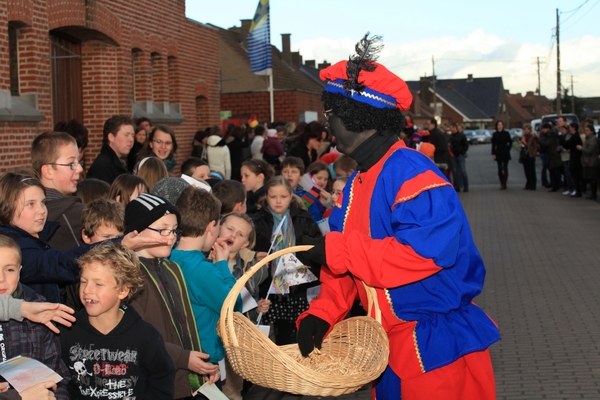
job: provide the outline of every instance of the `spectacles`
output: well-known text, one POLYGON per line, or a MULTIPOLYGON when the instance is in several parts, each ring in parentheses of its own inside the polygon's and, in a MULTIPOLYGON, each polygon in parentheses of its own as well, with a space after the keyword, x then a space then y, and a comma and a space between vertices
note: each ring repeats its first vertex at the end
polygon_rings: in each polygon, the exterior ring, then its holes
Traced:
POLYGON ((67 166, 72 170, 76 170, 79 166, 83 167, 83 161, 78 161, 80 162, 75 162, 66 164, 56 163, 47 163, 50 165, 63 166, 67 166))
POLYGON ((333 113, 333 109, 331 109, 323 111, 323 114, 326 120, 328 121, 329 119, 329 115, 333 113))
POLYGON ((157 232, 162 236, 168 236, 172 234, 179 237, 180 235, 181 237, 182 231, 179 229, 157 229, 149 227, 147 227, 147 229, 157 232))
POLYGON ((152 141, 157 144, 159 146, 169 147, 174 144, 173 143, 172 141, 163 141, 159 139, 155 140, 152 141))

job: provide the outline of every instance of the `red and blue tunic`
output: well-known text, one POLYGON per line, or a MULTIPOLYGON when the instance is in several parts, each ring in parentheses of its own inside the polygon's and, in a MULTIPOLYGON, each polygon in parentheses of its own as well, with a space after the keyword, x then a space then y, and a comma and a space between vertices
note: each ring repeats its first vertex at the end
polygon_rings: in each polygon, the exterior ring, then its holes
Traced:
POLYGON ((454 189, 444 176, 428 158, 399 141, 367 172, 353 174, 330 216, 331 231, 326 238, 326 252, 328 268, 321 269, 321 294, 312 302, 309 310, 299 317, 298 322, 308 314, 312 314, 334 325, 346 316, 357 296, 365 306, 368 299, 361 280, 375 289, 382 314, 382 324, 388 335, 390 343, 390 367, 402 381, 447 365, 467 354, 486 349, 500 338, 496 324, 472 301, 481 291, 484 282, 485 270, 482 259, 474 243, 466 216, 454 189))

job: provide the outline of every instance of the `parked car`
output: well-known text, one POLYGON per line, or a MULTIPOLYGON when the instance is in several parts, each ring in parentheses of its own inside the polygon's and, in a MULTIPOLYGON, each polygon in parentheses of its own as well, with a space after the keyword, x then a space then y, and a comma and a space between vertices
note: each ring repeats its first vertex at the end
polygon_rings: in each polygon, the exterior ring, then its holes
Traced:
POLYGON ((473 130, 464 130, 463 132, 470 146, 476 144, 476 132, 473 130))
POLYGON ((576 114, 550 114, 548 115, 542 116, 541 120, 541 124, 545 123, 550 122, 555 126, 557 125, 558 117, 561 116, 565 118, 567 125, 573 122, 575 122, 579 124, 579 119, 576 114))
POLYGON ((523 134, 523 129, 519 128, 514 128, 509 130, 510 135, 513 140, 522 138, 523 134))
POLYGON ((476 135, 475 139, 477 144, 482 144, 491 143, 491 140, 492 134, 489 130, 483 129, 479 129, 475 131, 476 135))
POLYGON ((537 132, 539 133, 541 125, 541 119, 535 119, 531 121, 531 125, 532 129, 533 132, 537 132))

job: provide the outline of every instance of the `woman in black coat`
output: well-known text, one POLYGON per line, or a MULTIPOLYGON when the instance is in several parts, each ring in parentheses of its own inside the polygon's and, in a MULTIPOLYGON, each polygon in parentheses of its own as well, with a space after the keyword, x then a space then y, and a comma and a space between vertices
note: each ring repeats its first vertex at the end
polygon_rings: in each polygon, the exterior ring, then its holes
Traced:
POLYGON ((498 169, 498 175, 501 185, 501 190, 506 190, 506 184, 508 176, 508 163, 511 158, 512 139, 508 131, 504 130, 504 125, 502 121, 496 121, 496 130, 493 134, 491 141, 492 146, 491 153, 494 160, 496 161, 498 169))
POLYGON ((287 156, 294 156, 302 159, 306 170, 310 164, 316 161, 318 157, 317 151, 320 147, 323 141, 324 136, 326 136, 326 131, 322 124, 316 121, 313 121, 306 126, 297 143, 292 147, 290 149, 287 156))
POLYGON ((575 192, 570 194, 571 197, 582 197, 582 174, 583 169, 581 161, 582 152, 576 146, 582 146, 583 142, 579 134, 579 123, 574 122, 569 125, 569 133, 563 137, 563 142, 562 147, 569 151, 570 155, 569 172, 574 183, 575 187, 575 192))
POLYGON ((245 148, 249 146, 246 136, 246 129, 242 126, 236 126, 231 131, 230 135, 225 138, 226 145, 228 146, 230 154, 231 170, 231 179, 234 180, 241 181, 241 164, 245 161, 243 153, 245 148))

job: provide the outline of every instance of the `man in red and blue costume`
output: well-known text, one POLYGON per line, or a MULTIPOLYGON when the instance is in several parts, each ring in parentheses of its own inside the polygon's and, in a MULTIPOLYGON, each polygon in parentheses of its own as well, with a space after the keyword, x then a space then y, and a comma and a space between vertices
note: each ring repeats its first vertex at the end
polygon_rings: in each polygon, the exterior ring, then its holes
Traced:
POLYGON ((320 74, 326 85, 322 98, 328 119, 339 150, 357 161, 359 167, 347 184, 330 217, 331 232, 315 244, 305 255, 323 265, 320 275, 322 293, 298 319, 298 343, 304 357, 321 344, 322 340, 336 323, 345 318, 357 297, 365 306, 368 302, 363 283, 376 289, 383 325, 390 342, 389 366, 374 385, 373 395, 379 399, 428 400, 495 399, 495 383, 488 347, 501 338, 496 325, 472 300, 481 292, 485 275, 483 261, 474 243, 466 216, 453 187, 430 159, 405 145, 398 137, 405 121, 400 111, 410 108, 412 97, 404 81, 374 61, 379 37, 366 37, 356 45, 357 55, 322 70, 320 74))

